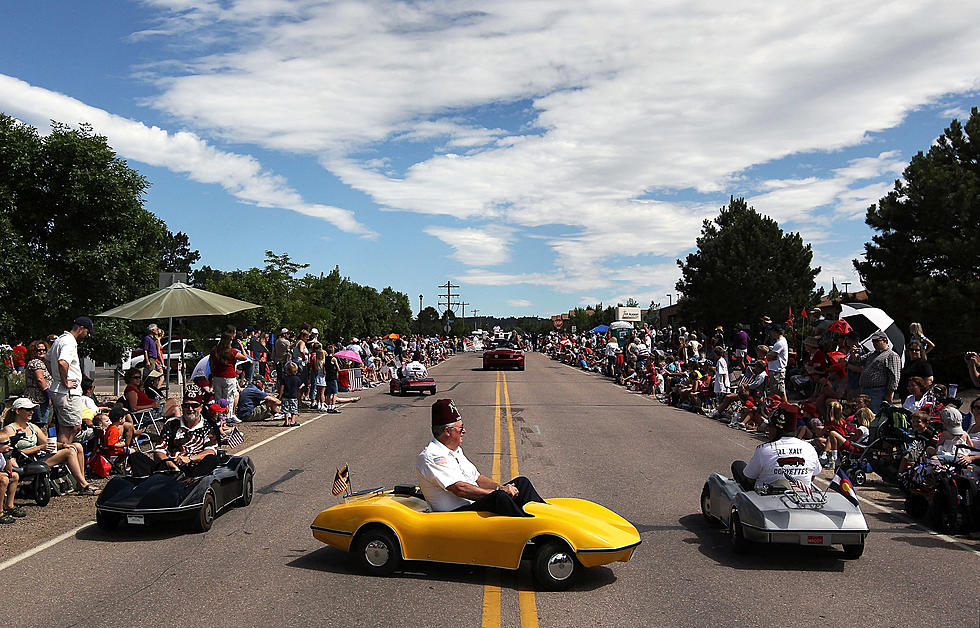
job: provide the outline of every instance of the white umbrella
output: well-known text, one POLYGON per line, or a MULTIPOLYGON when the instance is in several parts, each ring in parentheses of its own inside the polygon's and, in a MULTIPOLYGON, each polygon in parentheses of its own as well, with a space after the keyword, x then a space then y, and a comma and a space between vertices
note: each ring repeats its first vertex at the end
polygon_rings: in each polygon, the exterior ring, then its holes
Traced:
POLYGON ((901 357, 904 366, 905 342, 905 337, 901 330, 887 313, 882 310, 863 303, 841 304, 841 312, 839 318, 847 322, 858 337, 861 345, 873 352, 874 348, 871 338, 873 334, 882 330, 888 337, 893 350, 901 357))

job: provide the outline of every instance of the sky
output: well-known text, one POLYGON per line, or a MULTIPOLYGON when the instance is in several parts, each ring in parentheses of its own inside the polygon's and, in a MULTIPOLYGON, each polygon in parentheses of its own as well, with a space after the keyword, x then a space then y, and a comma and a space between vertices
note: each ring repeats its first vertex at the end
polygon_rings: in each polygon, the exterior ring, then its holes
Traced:
POLYGON ((866 208, 887 193, 916 152, 927 150, 954 117, 964 121, 978 101, 980 70, 980 6, 973 2, 833 1, 802 3, 627 0, 576 1, 192 0, 52 0, 0 4, 0 111, 47 132, 51 121, 91 124, 129 164, 152 182, 144 203, 174 231, 185 231, 206 265, 225 270, 262 266, 266 249, 288 254, 317 274, 337 267, 357 283, 405 291, 414 307, 436 305, 440 284, 456 283, 467 315, 553 315, 581 305, 636 300, 643 305, 676 301, 677 261, 693 250, 702 225, 735 195, 812 244, 819 285, 861 287, 851 263, 873 234, 864 223, 866 208))

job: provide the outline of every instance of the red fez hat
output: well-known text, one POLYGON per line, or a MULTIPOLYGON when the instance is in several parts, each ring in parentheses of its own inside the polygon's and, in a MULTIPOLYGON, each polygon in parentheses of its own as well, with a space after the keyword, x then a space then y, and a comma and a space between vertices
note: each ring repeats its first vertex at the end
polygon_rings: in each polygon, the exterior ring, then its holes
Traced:
POLYGON ((447 425, 461 420, 461 416, 454 403, 451 399, 439 399, 433 403, 431 412, 432 416, 432 426, 447 425))

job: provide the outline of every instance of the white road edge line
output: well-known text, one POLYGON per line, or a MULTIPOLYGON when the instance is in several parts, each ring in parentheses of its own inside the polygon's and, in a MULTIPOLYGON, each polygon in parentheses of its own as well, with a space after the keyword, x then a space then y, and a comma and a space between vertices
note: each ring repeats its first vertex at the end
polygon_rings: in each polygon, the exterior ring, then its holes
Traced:
MULTIPOLYGON (((75 535, 82 530, 94 525, 96 521, 89 521, 16 556, 15 556, 0 564, 0 572, 21 562, 75 535)), ((243 455, 286 434, 296 430, 325 416, 325 414, 320 414, 292 428, 282 431, 243 450, 234 454, 236 455, 243 455)))

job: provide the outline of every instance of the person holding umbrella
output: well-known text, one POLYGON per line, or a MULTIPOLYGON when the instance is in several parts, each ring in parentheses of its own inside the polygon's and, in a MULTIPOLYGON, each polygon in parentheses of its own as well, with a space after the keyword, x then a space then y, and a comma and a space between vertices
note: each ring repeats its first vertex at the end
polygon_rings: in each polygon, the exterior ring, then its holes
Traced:
POLYGON ((867 356, 861 373, 860 384, 862 392, 870 397, 869 407, 875 412, 885 402, 891 404, 900 379, 901 363, 901 357, 890 348, 888 336, 882 331, 877 331, 872 336, 874 351, 867 356))

